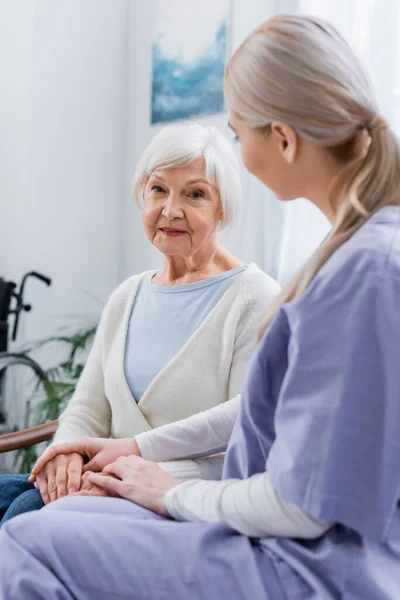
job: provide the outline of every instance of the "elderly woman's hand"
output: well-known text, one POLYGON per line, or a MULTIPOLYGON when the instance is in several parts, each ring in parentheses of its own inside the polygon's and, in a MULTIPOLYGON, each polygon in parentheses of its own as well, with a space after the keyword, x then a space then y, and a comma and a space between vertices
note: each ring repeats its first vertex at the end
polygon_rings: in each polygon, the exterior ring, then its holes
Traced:
POLYGON ((83 465, 83 457, 77 453, 70 453, 66 454, 58 454, 43 466, 36 476, 36 484, 40 492, 43 502, 47 504, 55 500, 63 497, 80 489, 83 465))
POLYGON ((68 455, 72 453, 77 453, 83 457, 89 458, 89 462, 83 466, 83 472, 92 471, 100 471, 107 465, 111 463, 121 456, 126 456, 134 454, 140 457, 140 450, 134 438, 116 439, 95 438, 85 437, 74 441, 52 445, 38 460, 32 470, 29 481, 33 482, 46 465, 52 463, 61 455, 68 455))
POLYGON ((178 486, 180 482, 168 474, 155 463, 136 456, 119 457, 114 463, 104 468, 102 473, 87 473, 84 477, 97 486, 107 491, 109 495, 116 495, 134 502, 162 516, 170 517, 165 506, 165 496, 168 490, 178 486))

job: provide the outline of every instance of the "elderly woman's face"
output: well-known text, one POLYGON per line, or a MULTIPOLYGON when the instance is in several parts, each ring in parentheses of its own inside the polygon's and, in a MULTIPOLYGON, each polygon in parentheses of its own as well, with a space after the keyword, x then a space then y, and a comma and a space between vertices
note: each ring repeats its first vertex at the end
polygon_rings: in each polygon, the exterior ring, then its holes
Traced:
POLYGON ((218 223, 222 216, 222 211, 219 193, 216 188, 206 181, 204 159, 198 159, 185 166, 166 169, 160 169, 152 173, 147 183, 144 193, 144 199, 143 220, 146 233, 150 241, 164 254, 170 256, 191 256, 207 243, 211 244, 215 243, 218 223))

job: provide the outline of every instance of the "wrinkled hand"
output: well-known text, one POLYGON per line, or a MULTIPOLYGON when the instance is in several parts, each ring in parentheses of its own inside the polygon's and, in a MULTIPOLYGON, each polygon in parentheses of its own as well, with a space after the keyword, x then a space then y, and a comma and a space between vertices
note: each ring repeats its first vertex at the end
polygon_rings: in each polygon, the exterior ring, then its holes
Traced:
POLYGON ((104 468, 102 474, 92 473, 85 475, 90 482, 107 491, 109 495, 116 495, 136 503, 162 516, 170 516, 165 506, 165 496, 168 490, 180 484, 180 482, 168 474, 155 463, 136 456, 119 457, 114 463, 104 468))
POLYGON ((95 438, 85 437, 75 441, 52 445, 38 460, 32 470, 29 480, 31 482, 35 481, 40 471, 44 469, 45 465, 54 460, 57 456, 65 454, 77 453, 83 457, 89 458, 89 462, 83 467, 83 472, 92 471, 100 471, 106 466, 115 461, 118 457, 122 456, 135 455, 140 456, 140 450, 134 438, 115 439, 95 438))
POLYGON ((72 493, 76 492, 80 489, 83 465, 83 457, 77 453, 71 453, 69 454, 59 454, 45 464, 36 477, 36 482, 44 503, 46 504, 72 493))

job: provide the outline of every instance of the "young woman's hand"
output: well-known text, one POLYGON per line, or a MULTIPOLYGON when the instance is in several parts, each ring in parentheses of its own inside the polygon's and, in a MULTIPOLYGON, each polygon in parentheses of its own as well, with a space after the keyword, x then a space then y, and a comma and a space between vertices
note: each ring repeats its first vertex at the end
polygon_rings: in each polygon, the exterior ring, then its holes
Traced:
POLYGON ((38 473, 36 477, 36 483, 45 504, 68 495, 68 494, 76 492, 80 489, 81 483, 83 464, 83 457, 78 453, 70 453, 58 454, 48 462, 44 466, 38 473))
POLYGON ((83 472, 90 471, 100 471, 107 465, 115 461, 118 457, 123 456, 134 455, 141 456, 139 448, 134 438, 115 439, 86 437, 78 440, 64 443, 56 444, 50 447, 38 460, 32 470, 29 481, 35 481, 40 471, 50 462, 60 455, 66 455, 72 453, 76 453, 89 459, 88 463, 84 465, 83 472))
POLYGON ((168 490, 180 484, 180 482, 168 474, 155 463, 136 456, 119 457, 114 463, 105 467, 102 473, 87 473, 84 477, 97 486, 107 491, 109 495, 118 496, 134 502, 162 516, 170 516, 165 507, 165 496, 168 490))
POLYGON ((115 495, 98 486, 94 483, 90 481, 87 475, 93 472, 88 472, 82 476, 81 487, 79 491, 69 495, 74 496, 100 496, 104 497, 115 496, 115 495))

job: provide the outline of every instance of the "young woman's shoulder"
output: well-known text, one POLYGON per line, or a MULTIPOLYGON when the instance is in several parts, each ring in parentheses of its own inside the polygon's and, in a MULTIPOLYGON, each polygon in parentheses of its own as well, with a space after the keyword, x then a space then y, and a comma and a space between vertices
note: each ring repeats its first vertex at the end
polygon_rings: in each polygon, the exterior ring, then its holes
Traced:
POLYGON ((321 270, 321 274, 328 273, 342 275, 351 275, 355 278, 359 275, 363 277, 384 273, 388 270, 400 272, 400 206, 386 206, 373 215, 346 243, 341 246, 321 270))
POLYGON ((374 215, 345 243, 331 256, 308 287, 304 295, 292 304, 309 305, 318 302, 333 303, 345 299, 366 297, 370 293, 381 295, 386 294, 391 287, 398 289, 400 282, 400 207, 390 206, 380 210, 374 215))

